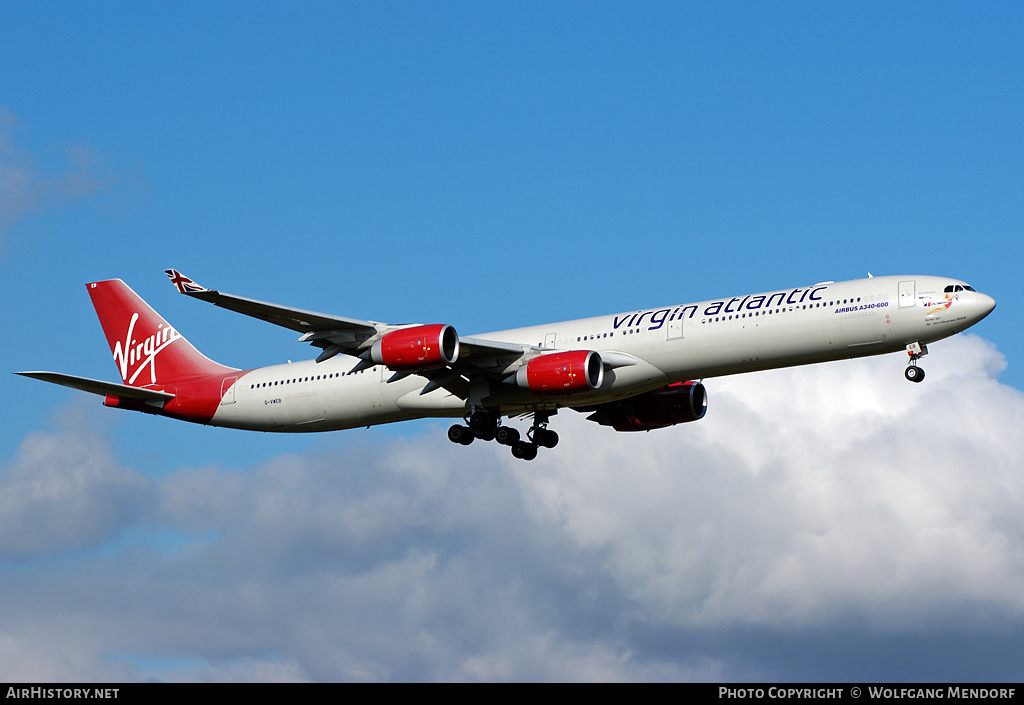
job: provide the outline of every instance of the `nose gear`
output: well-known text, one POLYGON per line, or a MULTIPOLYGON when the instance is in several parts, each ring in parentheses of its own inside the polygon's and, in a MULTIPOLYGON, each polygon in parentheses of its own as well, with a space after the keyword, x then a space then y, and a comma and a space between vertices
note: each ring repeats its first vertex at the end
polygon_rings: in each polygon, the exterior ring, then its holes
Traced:
POLYGON ((907 345, 906 349, 909 357, 909 361, 904 373, 907 380, 915 383, 919 383, 925 379, 925 372, 922 368, 918 367, 918 359, 928 354, 927 346, 915 342, 907 345))

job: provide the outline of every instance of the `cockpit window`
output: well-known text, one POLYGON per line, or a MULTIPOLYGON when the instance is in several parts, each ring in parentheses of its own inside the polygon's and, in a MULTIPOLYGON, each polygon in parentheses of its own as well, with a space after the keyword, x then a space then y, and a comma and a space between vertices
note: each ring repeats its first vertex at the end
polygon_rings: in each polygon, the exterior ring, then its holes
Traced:
POLYGON ((969 291, 973 292, 976 290, 972 287, 967 285, 949 285, 944 288, 944 293, 953 293, 963 291, 969 291))

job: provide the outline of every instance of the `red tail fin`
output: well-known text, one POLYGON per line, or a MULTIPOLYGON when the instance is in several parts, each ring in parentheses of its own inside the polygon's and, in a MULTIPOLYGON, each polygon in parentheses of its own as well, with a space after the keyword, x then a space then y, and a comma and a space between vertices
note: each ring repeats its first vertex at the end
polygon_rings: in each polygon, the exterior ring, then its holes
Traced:
POLYGON ((198 351, 120 279, 116 279, 86 284, 122 379, 127 384, 138 387, 177 382, 204 376, 229 373, 235 370, 212 361, 198 351))

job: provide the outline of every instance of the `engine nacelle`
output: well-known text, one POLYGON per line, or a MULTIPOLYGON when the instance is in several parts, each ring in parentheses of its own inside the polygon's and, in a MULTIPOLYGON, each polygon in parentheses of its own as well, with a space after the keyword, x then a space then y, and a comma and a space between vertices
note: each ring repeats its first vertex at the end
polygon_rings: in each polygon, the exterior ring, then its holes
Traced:
POLYGON ((441 367, 456 362, 459 350, 459 338, 454 328, 445 324, 431 324, 396 330, 385 334, 382 339, 374 343, 370 350, 370 359, 377 364, 382 364, 393 370, 417 370, 441 367))
POLYGON ((517 386, 540 392, 568 392, 599 388, 603 380, 604 368, 599 352, 582 350, 547 354, 533 358, 525 365, 517 370, 514 376, 514 382, 517 386))
POLYGON ((699 420, 707 413, 707 396, 705 387, 699 382, 686 381, 673 383, 661 388, 627 399, 600 405, 588 419, 604 425, 613 427, 616 431, 646 431, 699 420))

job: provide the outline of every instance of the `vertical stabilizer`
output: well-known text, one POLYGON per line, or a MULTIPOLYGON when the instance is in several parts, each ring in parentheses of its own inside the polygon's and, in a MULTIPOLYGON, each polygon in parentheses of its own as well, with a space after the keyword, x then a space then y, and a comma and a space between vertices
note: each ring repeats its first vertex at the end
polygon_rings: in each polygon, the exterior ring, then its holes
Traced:
POLYGON ((87 288, 105 334, 120 375, 125 384, 139 387, 156 384, 167 384, 206 376, 230 373, 233 369, 214 362, 203 355, 186 340, 154 310, 120 279, 88 283, 87 288))

